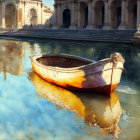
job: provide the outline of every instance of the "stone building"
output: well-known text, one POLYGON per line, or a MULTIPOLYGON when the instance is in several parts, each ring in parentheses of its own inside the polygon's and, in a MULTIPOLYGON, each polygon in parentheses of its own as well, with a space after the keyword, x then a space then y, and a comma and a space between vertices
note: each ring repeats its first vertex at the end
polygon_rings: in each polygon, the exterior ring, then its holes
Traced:
POLYGON ((44 5, 43 6, 42 0, 0 0, 0 27, 3 28, 21 28, 25 26, 25 25, 30 26, 35 26, 44 24, 47 19, 52 15, 53 11, 54 10, 50 9, 44 5), (47 15, 45 14, 49 12, 49 14, 47 15))
POLYGON ((51 17, 54 12, 54 10, 45 5, 44 7, 43 5, 43 10, 42 19, 42 23, 45 24, 46 24, 46 23, 51 17))
POLYGON ((90 29, 135 29, 140 22, 140 0, 55 0, 55 27, 57 28, 64 27, 62 28, 79 29, 83 28, 90 29))

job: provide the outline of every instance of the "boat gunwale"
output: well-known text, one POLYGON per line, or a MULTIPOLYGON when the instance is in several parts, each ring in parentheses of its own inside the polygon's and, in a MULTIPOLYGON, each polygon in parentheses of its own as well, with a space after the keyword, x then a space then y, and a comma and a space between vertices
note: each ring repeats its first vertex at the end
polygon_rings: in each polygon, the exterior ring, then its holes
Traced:
MULTIPOLYGON (((59 72, 71 73, 78 72, 83 70, 92 69, 90 68, 95 67, 109 62, 113 62, 111 58, 102 59, 102 60, 95 62, 89 60, 84 58, 79 57, 72 55, 68 55, 62 54, 58 55, 58 54, 56 55, 48 54, 46 55, 37 55, 31 56, 31 61, 36 64, 46 69, 47 69, 59 72), (85 61, 86 59, 88 62, 92 62, 90 64, 79 66, 80 67, 66 68, 58 67, 48 66, 38 62, 37 59, 42 57, 45 56, 62 56, 70 58, 74 58, 85 61)), ((100 71, 95 71, 97 72, 93 72, 96 73, 100 71)), ((111 69, 114 67, 112 66, 113 67, 109 69, 111 69)), ((107 68, 106 70, 108 70, 107 68)), ((104 69, 103 71, 105 71, 104 69)))

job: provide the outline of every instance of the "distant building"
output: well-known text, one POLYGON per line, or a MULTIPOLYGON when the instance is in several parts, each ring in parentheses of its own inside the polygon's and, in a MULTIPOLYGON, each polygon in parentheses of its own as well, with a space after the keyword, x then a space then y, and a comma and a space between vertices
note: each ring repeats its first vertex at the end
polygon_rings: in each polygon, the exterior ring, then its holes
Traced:
POLYGON ((21 28, 27 26, 25 25, 29 26, 27 27, 40 26, 45 23, 46 20, 53 14, 53 10, 44 5, 43 6, 42 0, 0 0, 0 27, 3 28, 21 28))
POLYGON ((58 28, 64 28, 79 29, 83 28, 90 29, 135 29, 140 22, 140 0, 55 0, 55 27, 58 28))
POLYGON ((42 20, 43 24, 46 24, 46 21, 48 21, 54 12, 55 11, 47 6, 44 6, 43 9, 43 19, 42 20))

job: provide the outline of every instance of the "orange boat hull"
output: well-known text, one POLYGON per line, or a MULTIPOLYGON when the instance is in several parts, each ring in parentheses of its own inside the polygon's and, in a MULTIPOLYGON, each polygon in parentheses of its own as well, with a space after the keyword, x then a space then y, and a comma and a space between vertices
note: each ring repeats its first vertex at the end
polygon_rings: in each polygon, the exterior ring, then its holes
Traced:
POLYGON ((119 61, 114 65, 112 59, 106 59, 102 61, 96 62, 98 63, 92 64, 92 63, 86 66, 86 64, 84 67, 68 68, 59 68, 55 67, 45 66, 41 64, 36 61, 39 57, 32 58, 32 65, 33 69, 40 77, 49 82, 56 85, 72 90, 83 91, 89 92, 93 91, 99 93, 104 93, 110 95, 111 92, 116 89, 120 81, 121 76, 123 69, 123 63, 120 61, 119 61))

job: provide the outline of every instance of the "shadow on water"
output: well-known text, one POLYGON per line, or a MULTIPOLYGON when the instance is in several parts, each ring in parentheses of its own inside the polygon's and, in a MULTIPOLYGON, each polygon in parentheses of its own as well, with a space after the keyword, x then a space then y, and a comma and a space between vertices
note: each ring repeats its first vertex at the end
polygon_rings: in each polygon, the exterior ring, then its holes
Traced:
POLYGON ((42 79, 36 74, 33 72, 29 74, 29 78, 32 82, 36 89, 37 93, 42 96, 46 98, 48 100, 69 110, 74 112, 74 113, 82 118, 85 123, 89 126, 94 126, 98 125, 100 128, 100 132, 115 135, 113 136, 118 137, 118 132, 119 134, 120 130, 118 126, 118 122, 122 113, 122 111, 119 99, 115 92, 112 92, 110 97, 106 96, 103 96, 99 94, 93 93, 81 93, 73 92, 51 84, 47 82, 42 79))

